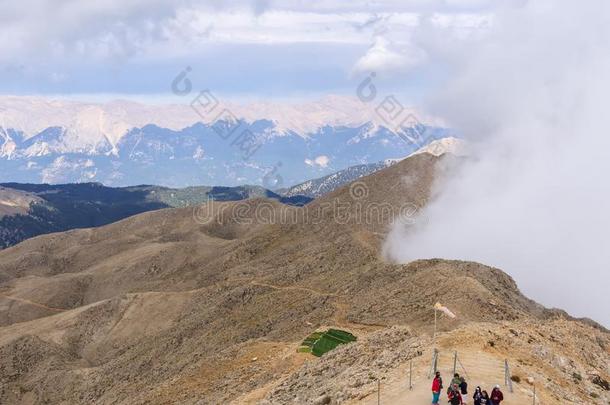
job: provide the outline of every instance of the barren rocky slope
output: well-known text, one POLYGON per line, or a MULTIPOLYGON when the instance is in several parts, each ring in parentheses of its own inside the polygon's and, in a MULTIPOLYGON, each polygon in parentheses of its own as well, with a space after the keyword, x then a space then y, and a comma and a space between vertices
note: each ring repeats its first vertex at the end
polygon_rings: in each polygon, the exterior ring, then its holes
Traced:
MULTIPOLYGON (((548 348, 544 362, 557 354, 570 360, 569 366, 592 373, 605 382, 610 341, 607 330, 570 319, 561 312, 546 310, 521 294, 512 279, 502 271, 474 263, 439 260, 416 261, 407 265, 392 265, 380 259, 379 247, 390 221, 400 213, 415 221, 414 211, 428 200, 433 179, 449 158, 420 154, 338 190, 300 209, 264 199, 209 204, 195 209, 170 209, 142 214, 108 226, 36 237, 0 253, 0 403, 198 403, 311 403, 319 399, 340 402, 366 398, 371 392, 371 378, 390 376, 411 358, 421 358, 430 347, 431 305, 439 299, 452 307, 458 315, 458 321, 441 320, 439 330, 487 330, 505 344, 496 346, 510 352, 510 341, 521 339, 525 350, 539 345, 548 348), (351 330, 360 340, 317 359, 295 351, 300 340, 323 325, 351 330), (562 321, 567 329, 580 331, 577 340, 560 333, 532 334, 549 326, 562 321), (516 325, 514 334, 505 325, 516 325)), ((595 392, 600 402, 605 392, 582 372, 581 387, 540 387, 548 398, 558 398, 565 391, 577 401, 595 392)), ((545 372, 541 364, 527 363, 532 371, 545 372)))
POLYGON ((12 215, 26 213, 31 204, 41 200, 34 195, 29 193, 0 186, 0 218, 6 215, 12 215))

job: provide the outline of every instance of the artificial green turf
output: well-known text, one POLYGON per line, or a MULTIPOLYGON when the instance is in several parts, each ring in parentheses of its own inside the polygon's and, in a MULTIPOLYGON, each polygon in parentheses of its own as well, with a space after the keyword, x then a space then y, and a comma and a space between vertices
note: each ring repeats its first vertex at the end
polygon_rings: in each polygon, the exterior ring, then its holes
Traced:
POLYGON ((315 332, 310 335, 302 342, 301 347, 296 351, 301 352, 309 352, 318 357, 332 350, 341 344, 349 343, 357 340, 357 337, 348 332, 336 329, 330 329, 325 332, 315 332))

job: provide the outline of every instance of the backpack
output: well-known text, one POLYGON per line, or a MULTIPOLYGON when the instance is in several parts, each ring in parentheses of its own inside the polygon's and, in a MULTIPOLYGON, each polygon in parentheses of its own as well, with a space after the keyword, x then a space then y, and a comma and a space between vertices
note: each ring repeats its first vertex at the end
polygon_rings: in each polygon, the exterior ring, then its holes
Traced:
POLYGON ((450 397, 450 401, 451 405, 460 405, 460 399, 459 395, 455 395, 450 397))

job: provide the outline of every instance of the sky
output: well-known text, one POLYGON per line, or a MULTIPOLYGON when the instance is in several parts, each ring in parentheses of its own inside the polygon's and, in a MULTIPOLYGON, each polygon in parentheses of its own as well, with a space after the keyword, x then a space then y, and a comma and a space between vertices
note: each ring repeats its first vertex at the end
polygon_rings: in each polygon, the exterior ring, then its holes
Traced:
POLYGON ((326 94, 350 94, 365 74, 374 71, 378 74, 378 85, 418 101, 446 74, 442 66, 431 60, 418 42, 420 33, 431 28, 446 38, 469 36, 488 27, 493 16, 492 2, 487 0, 390 0, 384 1, 344 0, 284 1, 262 0, 197 1, 183 0, 109 0, 101 2, 86 2, 75 0, 25 0, 17 2, 0 1, 0 93, 22 95, 37 94, 92 98, 144 98, 148 101, 171 99, 170 85, 174 77, 190 66, 190 78, 196 87, 208 88, 227 97, 276 99, 311 98, 326 94))

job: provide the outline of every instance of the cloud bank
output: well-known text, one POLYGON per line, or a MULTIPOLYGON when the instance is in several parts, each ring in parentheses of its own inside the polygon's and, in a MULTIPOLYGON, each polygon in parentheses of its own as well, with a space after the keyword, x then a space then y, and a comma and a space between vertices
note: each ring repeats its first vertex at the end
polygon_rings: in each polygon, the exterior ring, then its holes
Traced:
POLYGON ((478 261, 501 268, 513 276, 526 294, 544 304, 565 309, 577 316, 588 316, 610 327, 610 317, 607 287, 610 280, 610 158, 610 115, 607 111, 607 99, 610 89, 610 26, 606 23, 610 13, 610 4, 604 1, 574 2, 565 0, 529 2, 518 7, 506 7, 498 12, 493 26, 485 36, 446 45, 433 35, 420 37, 437 59, 446 61, 451 68, 447 87, 429 102, 432 112, 443 117, 474 144, 474 157, 450 170, 436 186, 435 195, 423 213, 427 220, 410 229, 395 225, 385 245, 385 251, 389 258, 402 262, 420 258, 437 257, 478 261))
POLYGON ((375 40, 373 44, 361 58, 356 63, 354 67, 354 73, 366 73, 371 72, 391 74, 407 71, 412 68, 422 63, 425 58, 424 52, 419 48, 412 46, 411 44, 403 45, 402 49, 394 49, 394 45, 380 35, 375 40))
POLYGON ((319 94, 352 91, 355 86, 349 73, 372 70, 389 71, 404 70, 419 59, 421 50, 412 44, 411 35, 423 20, 432 19, 434 26, 454 26, 457 30, 477 27, 489 8, 488 1, 424 1, 420 0, 400 1, 309 1, 236 0, 220 1, 168 0, 109 0, 102 2, 80 2, 72 0, 24 0, 19 2, 0 2, 0 93, 21 95, 81 93, 147 94, 168 92, 167 81, 187 66, 192 66, 203 86, 233 92, 261 95, 262 91, 288 96, 299 91, 315 91, 319 94))

